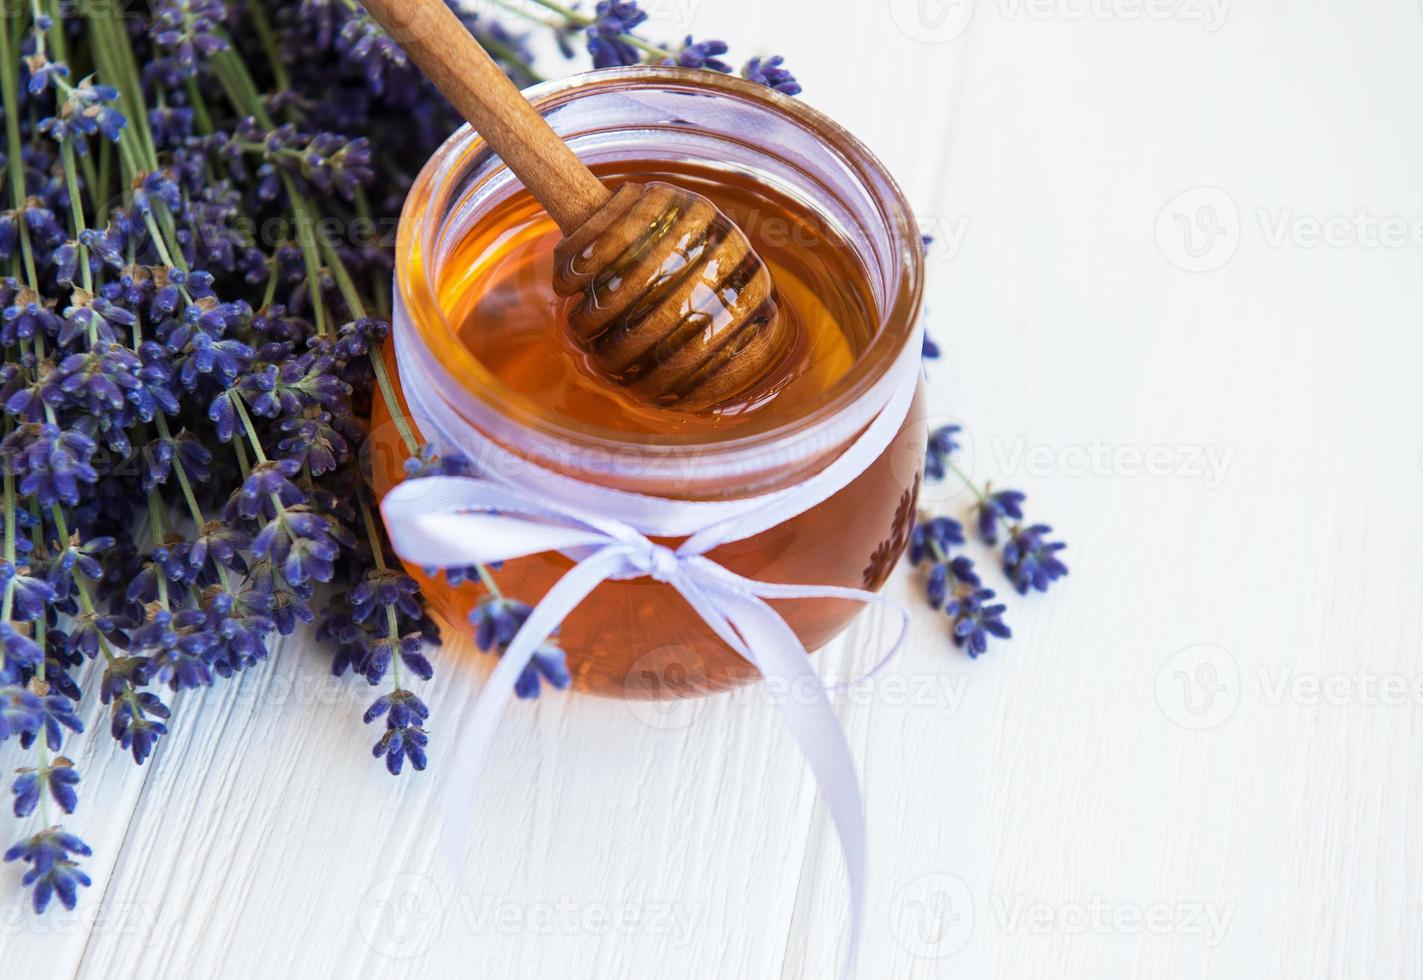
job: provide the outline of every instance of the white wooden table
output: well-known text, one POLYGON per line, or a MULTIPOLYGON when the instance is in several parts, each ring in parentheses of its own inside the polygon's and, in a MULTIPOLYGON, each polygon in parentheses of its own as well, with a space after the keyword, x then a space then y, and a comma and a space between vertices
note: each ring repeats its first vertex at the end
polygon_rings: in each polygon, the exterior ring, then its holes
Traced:
MULTIPOLYGON (((1049 595, 1010 603, 1015 639, 975 663, 950 648, 944 618, 921 612, 910 649, 887 679, 841 707, 868 793, 874 873, 862 977, 1093 978, 1417 977, 1423 974, 1423 769, 1417 761, 1423 724, 1423 383, 1423 125, 1423 14, 1416 0, 1347 3, 1183 0, 869 0, 662 0, 653 34, 713 36, 786 54, 811 100, 842 120, 888 160, 940 244, 931 264, 930 327, 948 354, 933 370, 933 410, 967 424, 974 472, 1028 490, 1031 510, 1070 540, 1071 577, 1049 595)), ((446 665, 429 691, 435 722, 430 771, 396 781, 369 758, 364 686, 329 682, 323 659, 293 643, 238 684, 178 702, 173 733, 142 770, 125 761, 90 703, 90 737, 74 741, 84 796, 72 826, 96 848, 80 909, 36 918, 21 906, 16 866, 0 870, 0 976, 827 978, 834 975, 845 930, 845 887, 839 849, 806 769, 772 706, 752 691, 657 715, 606 700, 557 696, 509 710, 483 782, 467 880, 454 881, 437 844, 451 735, 467 717, 482 674, 446 665)), ((867 664, 887 623, 868 614, 820 662, 837 675, 867 664)), ((891 589, 914 602, 915 575, 903 569, 891 589)), ((961 512, 967 499, 938 493, 932 506, 961 512)))

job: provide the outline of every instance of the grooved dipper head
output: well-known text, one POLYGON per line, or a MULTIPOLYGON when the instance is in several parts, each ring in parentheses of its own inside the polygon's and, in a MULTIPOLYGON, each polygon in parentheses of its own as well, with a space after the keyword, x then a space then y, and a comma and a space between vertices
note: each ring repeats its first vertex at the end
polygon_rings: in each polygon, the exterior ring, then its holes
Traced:
POLYGON ((788 347, 790 334, 778 312, 770 273, 741 230, 703 196, 664 183, 624 184, 601 211, 561 242, 555 252, 554 290, 570 300, 567 319, 575 340, 601 375, 655 405, 690 412, 700 411, 729 402, 766 376, 788 347))

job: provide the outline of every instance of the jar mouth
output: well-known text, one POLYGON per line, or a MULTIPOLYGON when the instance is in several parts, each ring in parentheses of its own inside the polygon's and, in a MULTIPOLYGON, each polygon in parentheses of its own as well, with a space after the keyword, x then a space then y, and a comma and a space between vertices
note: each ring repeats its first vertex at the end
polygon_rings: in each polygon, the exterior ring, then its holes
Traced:
MULTIPOLYGON (((402 384, 424 383, 468 421, 502 444, 521 443, 546 459, 576 459, 591 451, 611 455, 650 473, 673 458, 684 467, 689 454, 705 461, 734 459, 754 469, 750 458, 773 447, 783 462, 788 441, 826 449, 843 440, 847 409, 870 395, 916 333, 923 292, 923 245, 913 213, 900 188, 875 156, 840 125, 804 103, 747 80, 710 71, 658 66, 634 66, 585 72, 533 86, 523 93, 546 118, 593 96, 655 92, 734 100, 740 106, 771 114, 778 123, 788 123, 816 143, 835 181, 848 181, 879 227, 870 229, 874 254, 860 256, 869 275, 878 277, 875 331, 850 368, 798 417, 758 423, 753 417, 729 433, 648 433, 609 429, 534 411, 526 396, 510 388, 460 341, 437 300, 444 253, 454 244, 450 228, 469 218, 470 202, 496 182, 516 187, 518 182, 468 124, 452 134, 423 167, 406 198, 397 232, 395 278, 397 319, 407 318, 422 353, 419 378, 402 378, 402 384)), ((568 142, 580 156, 597 151, 599 130, 575 134, 568 142)))

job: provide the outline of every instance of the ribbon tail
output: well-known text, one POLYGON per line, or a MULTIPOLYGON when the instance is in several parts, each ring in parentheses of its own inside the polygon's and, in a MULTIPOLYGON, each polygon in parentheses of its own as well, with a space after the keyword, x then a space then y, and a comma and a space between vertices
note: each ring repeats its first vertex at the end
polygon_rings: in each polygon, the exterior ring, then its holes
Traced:
POLYGON ((469 722, 461 729, 448 770, 451 774, 447 794, 446 818, 442 832, 442 845, 458 880, 465 878, 465 855, 472 832, 472 819, 480 769, 496 727, 519 678, 539 647, 596 586, 625 568, 625 555, 617 549, 607 548, 594 553, 565 574, 540 601, 499 660, 476 701, 469 722))
POLYGON ((863 911, 867 885, 867 839, 864 803, 850 744, 803 646, 788 625, 762 599, 737 591, 715 588, 720 607, 754 656, 752 661, 765 678, 774 675, 787 679, 786 689, 798 695, 779 699, 778 707, 811 768, 835 824, 845 860, 849 884, 851 933, 840 977, 852 976, 863 928, 863 911))
MULTIPOLYGON (((694 562, 699 574, 718 580, 719 584, 738 592, 766 599, 842 599, 886 608, 898 614, 898 627, 894 641, 887 650, 869 670, 845 682, 830 686, 830 691, 843 691, 873 679, 897 656, 905 643, 912 620, 909 610, 901 603, 882 594, 861 589, 832 586, 765 583, 739 575, 702 557, 687 560, 694 562)), ((736 651, 746 655, 740 648, 736 651)))

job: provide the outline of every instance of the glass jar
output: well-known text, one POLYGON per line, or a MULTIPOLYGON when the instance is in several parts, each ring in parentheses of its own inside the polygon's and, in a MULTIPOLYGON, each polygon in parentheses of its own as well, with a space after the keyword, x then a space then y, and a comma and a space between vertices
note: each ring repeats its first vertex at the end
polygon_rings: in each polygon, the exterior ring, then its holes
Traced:
MULTIPOLYGON (((708 163, 766 183, 807 206, 857 254, 877 317, 877 328, 847 372, 796 418, 758 425, 754 414, 729 434, 668 435, 603 430, 551 413, 501 382, 459 339, 441 311, 436 286, 455 246, 520 185, 468 126, 455 133, 429 161, 411 188, 401 216, 396 249, 396 329, 413 331, 415 355, 396 367, 391 344, 382 352, 399 392, 417 385, 455 410, 461 420, 517 456, 588 483, 651 495, 690 500, 724 500, 764 494, 800 482, 835 458, 871 418, 891 364, 915 338, 922 293, 923 251, 916 223, 899 189, 870 152, 836 124, 803 103, 740 79, 716 73, 654 67, 634 67, 581 74, 531 88, 526 95, 581 158, 590 165, 634 159, 708 163)), ((735 573, 766 582, 880 589, 904 550, 913 521, 925 443, 920 395, 889 448, 854 481, 823 503, 762 534, 717 548, 707 556, 735 573)), ((648 579, 603 582, 565 621, 559 634, 576 690, 618 697, 693 696, 726 689, 755 679, 756 670, 723 644, 670 586, 648 579)), ((844 630, 861 607, 850 600, 815 599, 771 602, 811 652, 844 630)), ((401 477, 407 449, 378 393, 372 411, 369 463, 372 486, 381 498, 401 477)), ((559 553, 508 561, 495 573, 501 592, 533 605, 574 563, 559 553)), ((486 593, 476 581, 454 586, 407 565, 449 630, 469 635, 468 614, 486 593)))

